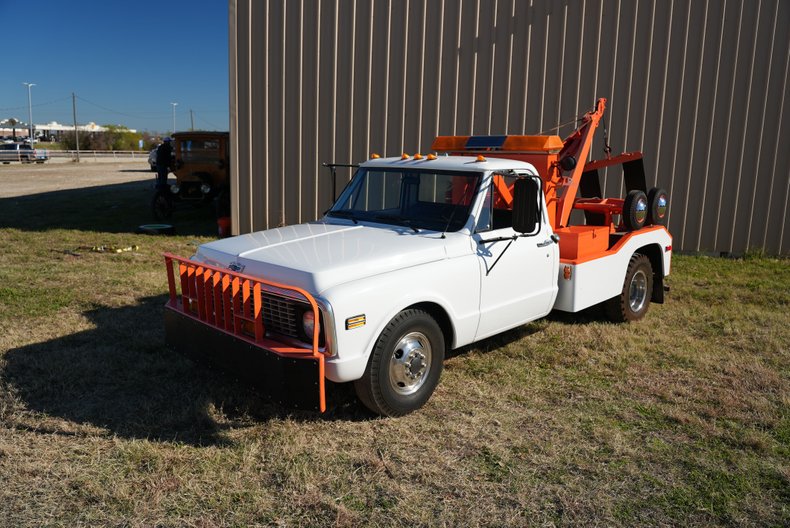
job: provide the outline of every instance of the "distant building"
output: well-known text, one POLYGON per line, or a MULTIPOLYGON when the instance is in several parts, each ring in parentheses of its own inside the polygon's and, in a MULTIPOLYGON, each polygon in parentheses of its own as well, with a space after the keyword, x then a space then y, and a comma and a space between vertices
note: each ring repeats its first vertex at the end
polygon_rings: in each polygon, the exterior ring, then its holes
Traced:
MULTIPOLYGON (((28 139, 28 124, 14 118, 9 118, 4 120, 0 120, 0 137, 11 139, 14 136, 19 139, 28 139)), ((54 121, 46 124, 34 124, 34 135, 37 137, 52 137, 58 139, 65 132, 74 132, 74 125, 64 125, 54 121)), ((107 132, 109 128, 95 124, 93 121, 83 125, 77 125, 78 131, 83 132, 94 133, 107 132)), ((128 129, 129 132, 136 133, 136 129, 128 129)))

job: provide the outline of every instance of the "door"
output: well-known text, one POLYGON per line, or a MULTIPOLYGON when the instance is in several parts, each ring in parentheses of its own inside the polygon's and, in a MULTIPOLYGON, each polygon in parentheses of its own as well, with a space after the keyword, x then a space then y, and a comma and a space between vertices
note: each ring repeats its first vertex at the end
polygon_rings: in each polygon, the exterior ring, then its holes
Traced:
POLYGON ((512 188, 517 175, 492 174, 473 239, 479 262, 481 279, 480 316, 476 339, 481 339, 546 315, 550 311, 557 292, 557 270, 559 254, 558 246, 550 238, 552 232, 547 220, 544 200, 541 194, 541 220, 538 232, 533 236, 520 236, 512 227, 512 188))

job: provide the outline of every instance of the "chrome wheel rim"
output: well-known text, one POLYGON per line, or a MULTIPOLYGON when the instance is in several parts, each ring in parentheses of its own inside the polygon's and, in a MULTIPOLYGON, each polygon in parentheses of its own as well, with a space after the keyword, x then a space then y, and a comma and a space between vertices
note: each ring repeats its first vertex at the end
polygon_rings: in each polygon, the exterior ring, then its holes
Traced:
POLYGON ((663 218, 666 214, 667 210, 667 197, 663 194, 659 196, 657 204, 658 216, 659 218, 663 218))
POLYGON ((647 216, 647 202, 645 198, 640 198, 637 202, 635 210, 635 216, 636 220, 640 223, 644 222, 647 216))
POLYGON ((629 288, 629 304, 631 311, 636 313, 642 310, 646 302, 647 296, 647 276, 643 270, 638 270, 634 275, 631 280, 629 288))
POLYGON ((424 384, 431 366, 432 352, 430 341, 422 332, 410 332, 402 337, 394 348, 390 359, 389 378, 391 388, 400 395, 411 395, 418 391, 424 384))

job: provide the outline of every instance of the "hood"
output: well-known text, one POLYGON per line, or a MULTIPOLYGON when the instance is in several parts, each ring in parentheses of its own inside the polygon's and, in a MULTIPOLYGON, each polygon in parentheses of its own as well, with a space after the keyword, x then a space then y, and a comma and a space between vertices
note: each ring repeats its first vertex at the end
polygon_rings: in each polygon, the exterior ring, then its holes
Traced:
POLYGON ((340 225, 319 222, 272 229, 220 240, 201 245, 195 257, 199 260, 225 269, 233 262, 243 266, 242 273, 279 283, 300 287, 314 294, 319 294, 335 285, 399 269, 423 264, 447 258, 446 243, 451 238, 441 239, 439 233, 429 231, 417 233, 402 227, 373 227, 362 225, 340 225))

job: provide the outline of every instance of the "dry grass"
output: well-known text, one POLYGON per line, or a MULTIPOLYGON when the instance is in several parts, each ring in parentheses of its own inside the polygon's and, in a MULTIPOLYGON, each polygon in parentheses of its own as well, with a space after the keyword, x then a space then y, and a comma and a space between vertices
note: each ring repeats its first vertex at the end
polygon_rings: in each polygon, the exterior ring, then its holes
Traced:
POLYGON ((264 402, 249 389, 196 366, 163 347, 162 307, 166 286, 161 251, 189 254, 213 230, 208 212, 180 211, 178 237, 162 238, 130 234, 135 226, 146 221, 147 182, 0 199, 0 526, 283 526, 428 525, 432 526, 615 525, 790 525, 790 262, 770 259, 727 260, 676 256, 668 304, 652 307, 643 323, 621 326, 606 323, 595 309, 573 317, 559 314, 460 351, 448 359, 440 388, 423 411, 401 419, 375 419, 362 409, 347 386, 331 386, 328 414, 292 413, 264 402), (117 254, 61 251, 99 244, 140 247, 139 251, 117 254))

